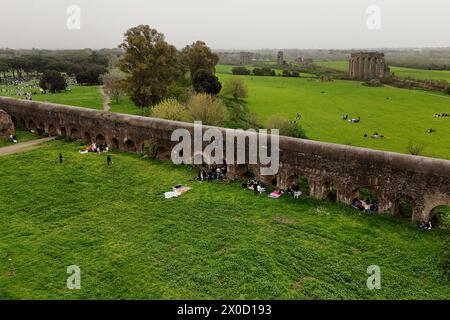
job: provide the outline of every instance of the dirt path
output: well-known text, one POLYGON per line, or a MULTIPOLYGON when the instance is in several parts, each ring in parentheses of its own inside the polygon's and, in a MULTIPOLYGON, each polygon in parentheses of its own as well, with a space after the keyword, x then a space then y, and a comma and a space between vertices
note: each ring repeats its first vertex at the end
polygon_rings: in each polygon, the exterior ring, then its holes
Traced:
POLYGON ((0 157, 8 155, 26 151, 31 149, 36 146, 45 142, 50 141, 55 139, 55 137, 47 137, 49 138, 44 138, 36 140, 26 142, 12 145, 10 146, 0 148, 0 157))
POLYGON ((110 96, 106 94, 103 88, 103 86, 101 86, 100 85, 99 90, 103 97, 104 101, 103 106, 103 110, 107 112, 111 111, 110 110, 110 105, 111 99, 110 101, 110 96))

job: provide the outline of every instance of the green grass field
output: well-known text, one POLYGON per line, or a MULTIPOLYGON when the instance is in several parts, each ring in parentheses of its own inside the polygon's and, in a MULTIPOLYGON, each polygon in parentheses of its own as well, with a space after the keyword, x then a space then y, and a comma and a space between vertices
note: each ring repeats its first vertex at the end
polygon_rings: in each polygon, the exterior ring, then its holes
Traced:
POLYGON ((274 200, 242 190, 239 183, 227 184, 216 182, 212 184, 189 181, 197 173, 184 167, 177 167, 168 162, 150 161, 137 155, 113 153, 113 167, 106 166, 106 155, 79 154, 82 144, 55 140, 31 151, 1 158, 0 195, 0 299, 311 299, 450 299, 449 280, 445 278, 443 261, 448 253, 449 231, 444 229, 422 232, 411 222, 382 215, 368 215, 336 203, 305 198, 295 200, 287 196, 274 200), (68 290, 66 268, 77 264, 81 269, 81 290, 68 290), (381 290, 368 290, 366 268, 377 264, 381 269, 381 290), (165 200, 163 193, 179 182, 194 188, 179 198, 165 200), (62 166, 57 162, 60 151, 66 159, 62 166))
MULTIPOLYGON (((394 66, 390 66, 391 71, 397 76, 402 77, 409 77, 417 79, 421 79, 444 80, 450 83, 450 71, 429 70, 400 67, 394 66)), ((316 61, 316 63, 322 66, 333 69, 348 72, 348 62, 340 60, 334 61, 329 60, 327 61, 316 61)))
MULTIPOLYGON (((33 96, 33 101, 44 101, 54 103, 63 104, 82 107, 96 109, 103 109, 103 99, 98 86, 80 86, 76 85, 74 86, 69 86, 70 90, 61 93, 51 94, 42 94, 38 93, 38 90, 32 90, 28 89, 25 91, 36 92, 33 96)), ((21 99, 25 98, 21 96, 17 96, 15 87, 13 86, 0 85, 0 95, 21 99), (2 89, 8 90, 8 92, 3 92, 2 89)))
MULTIPOLYGON (((367 87, 356 81, 342 81, 338 80, 331 82, 301 78, 239 76, 248 85, 249 95, 246 100, 250 109, 258 114, 264 123, 274 113, 293 120, 298 112, 302 115, 301 123, 310 139, 403 153, 407 153, 407 147, 410 141, 420 142, 425 145, 424 154, 428 156, 450 159, 450 145, 443 141, 450 141, 450 118, 436 118, 432 116, 436 113, 450 112, 450 97, 442 95, 416 90, 410 90, 387 87, 367 87), (352 118, 361 117, 361 123, 357 124, 343 121, 341 117, 347 112, 352 118), (385 136, 384 139, 363 138, 364 134, 372 135, 375 131, 385 136), (429 128, 437 129, 435 133, 431 134, 426 133, 429 128)), ((231 75, 223 73, 219 75, 220 81, 225 82, 231 75)))
POLYGON ((119 103, 117 104, 112 98, 110 105, 110 111, 113 112, 130 114, 135 115, 141 115, 141 109, 138 107, 134 105, 134 104, 128 96, 124 96, 119 99, 119 103))

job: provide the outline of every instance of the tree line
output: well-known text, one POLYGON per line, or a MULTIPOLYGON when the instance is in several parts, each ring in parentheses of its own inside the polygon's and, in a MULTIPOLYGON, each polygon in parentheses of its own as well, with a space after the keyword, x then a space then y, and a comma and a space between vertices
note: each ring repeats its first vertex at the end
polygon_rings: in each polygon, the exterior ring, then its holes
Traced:
POLYGON ((10 79, 28 79, 33 76, 37 77, 52 70, 51 74, 55 75, 55 72, 63 73, 76 78, 78 83, 83 84, 99 84, 99 76, 107 72, 107 68, 109 64, 109 56, 100 54, 94 51, 90 52, 80 52, 82 51, 56 55, 51 53, 45 54, 40 53, 36 54, 28 54, 16 56, 0 58, 0 82, 6 82, 10 79))

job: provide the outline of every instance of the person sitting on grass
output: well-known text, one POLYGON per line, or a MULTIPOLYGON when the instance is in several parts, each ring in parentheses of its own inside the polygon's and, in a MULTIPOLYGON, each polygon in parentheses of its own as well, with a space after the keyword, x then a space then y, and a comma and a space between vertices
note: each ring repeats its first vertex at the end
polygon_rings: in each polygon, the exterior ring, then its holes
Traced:
POLYGON ((421 226, 421 230, 422 229, 426 231, 428 231, 432 229, 432 224, 430 219, 428 222, 422 222, 421 226))
POLYGON ((302 193, 300 190, 300 187, 297 183, 295 184, 291 187, 291 189, 294 199, 298 199, 299 197, 302 193))
POLYGON ((265 190, 265 189, 262 185, 258 184, 257 186, 257 190, 258 194, 260 194, 266 191, 265 190))
POLYGON ((213 171, 210 169, 208 172, 207 176, 208 182, 211 182, 212 184, 213 180, 213 171))
POLYGON ((17 143, 17 139, 15 135, 10 135, 9 137, 11 142, 15 144, 17 143))

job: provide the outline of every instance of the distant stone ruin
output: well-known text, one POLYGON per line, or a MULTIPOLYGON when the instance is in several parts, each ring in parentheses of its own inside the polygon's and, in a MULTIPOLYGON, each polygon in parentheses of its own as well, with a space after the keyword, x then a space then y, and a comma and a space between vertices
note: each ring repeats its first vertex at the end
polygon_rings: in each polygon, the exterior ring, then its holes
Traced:
POLYGON ((376 52, 361 52, 351 54, 349 61, 349 74, 352 79, 360 80, 365 81, 375 79, 389 78, 391 76, 389 68, 385 60, 384 53, 376 52))
POLYGON ((11 117, 4 110, 0 109, 0 138, 9 137, 9 136, 14 134, 15 130, 15 126, 14 125, 11 117))
POLYGON ((300 65, 303 66, 308 66, 313 64, 313 59, 309 58, 305 58, 304 56, 300 56, 302 57, 298 57, 295 59, 295 63, 300 65))
POLYGON ((240 66, 244 66, 249 65, 252 57, 252 53, 248 52, 240 52, 240 66))
POLYGON ((277 65, 279 66, 283 66, 285 62, 284 57, 284 52, 282 51, 278 51, 277 58, 277 65))

